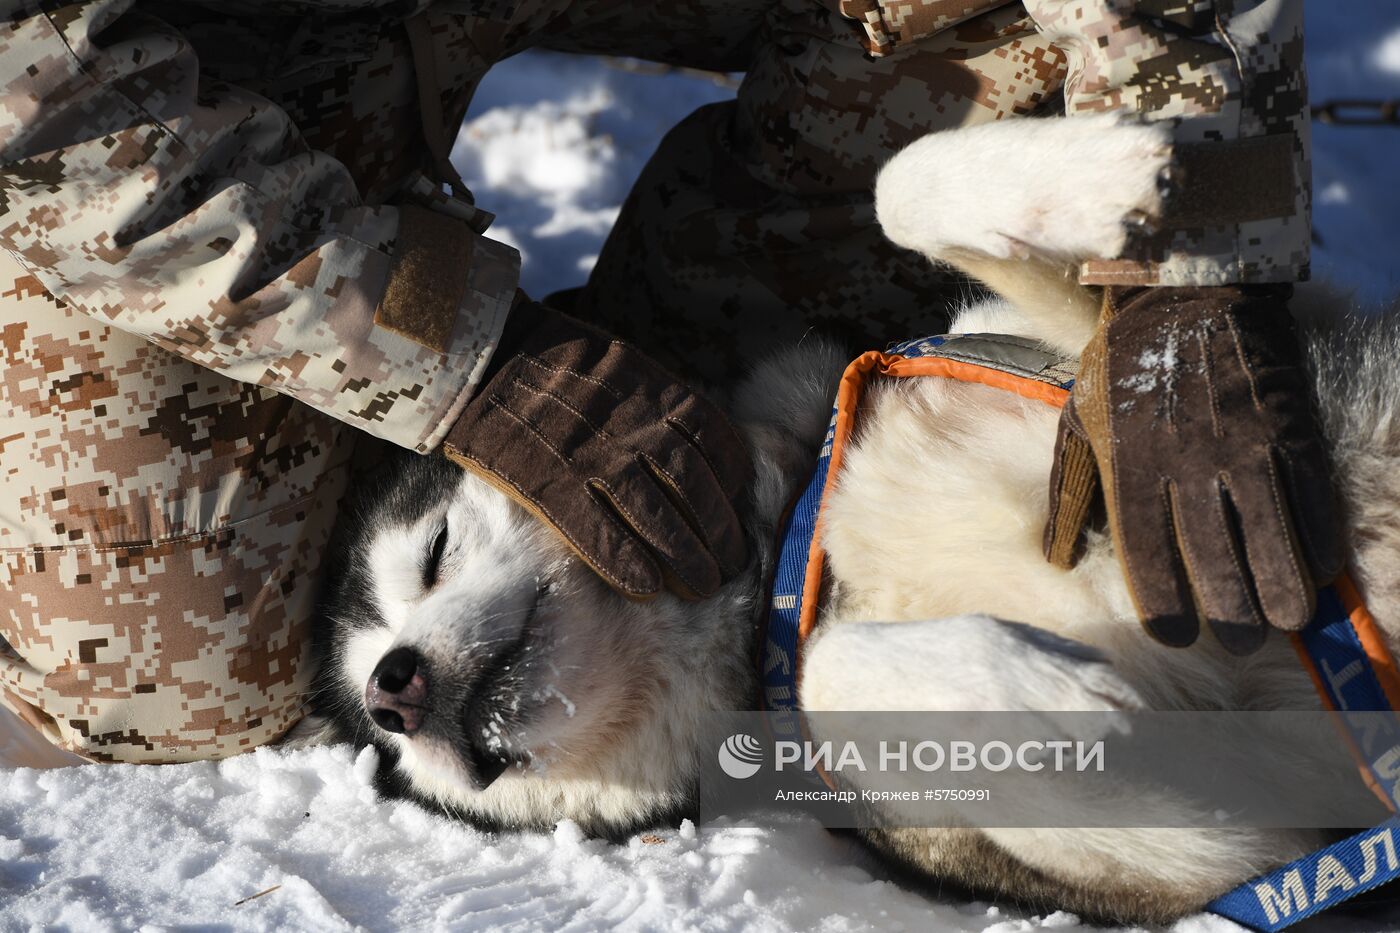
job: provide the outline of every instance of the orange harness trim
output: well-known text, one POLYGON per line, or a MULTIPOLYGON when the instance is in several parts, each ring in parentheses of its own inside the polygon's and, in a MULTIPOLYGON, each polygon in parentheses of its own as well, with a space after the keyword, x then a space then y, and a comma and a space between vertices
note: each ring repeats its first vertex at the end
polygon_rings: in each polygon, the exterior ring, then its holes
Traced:
MULTIPOLYGON (((929 376, 985 385, 1014 393, 1022 397, 1062 408, 1069 396, 1069 388, 986 366, 940 356, 910 357, 888 352, 868 351, 848 365, 839 383, 829 465, 822 491, 822 502, 831 490, 843 463, 846 445, 854 429, 856 412, 868 383, 878 376, 898 378, 929 376)), ((799 641, 804 640, 815 625, 819 607, 825 561, 820 542, 824 521, 819 510, 806 571, 804 592, 813 595, 802 602, 798 631, 799 641)))

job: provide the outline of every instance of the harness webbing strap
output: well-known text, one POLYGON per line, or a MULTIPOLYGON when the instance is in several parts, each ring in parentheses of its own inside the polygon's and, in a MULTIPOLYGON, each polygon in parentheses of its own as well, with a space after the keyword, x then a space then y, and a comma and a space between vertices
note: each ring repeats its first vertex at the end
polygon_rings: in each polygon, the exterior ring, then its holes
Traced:
MULTIPOLYGON (((1367 784, 1393 812, 1400 801, 1400 719, 1369 716, 1358 722, 1349 713, 1395 710, 1400 684, 1394 661, 1375 622, 1350 579, 1345 576, 1319 593, 1315 619, 1292 640, 1325 705, 1337 713, 1367 784)), ((1224 894, 1206 908, 1252 929, 1274 933, 1400 876, 1396 842, 1400 819, 1393 818, 1380 825, 1298 859, 1224 894)))
POLYGON ((1244 884, 1211 902, 1206 909, 1249 928, 1270 933, 1282 930, 1358 895, 1400 877, 1400 866, 1397 862, 1396 838, 1400 833, 1400 818, 1393 817, 1380 825, 1319 850, 1244 884))
POLYGON ((817 515, 829 470, 835 426, 834 410, 813 475, 789 514, 783 529, 768 612, 765 647, 762 659, 763 709, 779 711, 792 711, 797 709, 797 662, 799 649, 800 611, 804 595, 808 557, 815 536, 817 515))
POLYGON ((1394 764, 1382 764, 1383 757, 1400 753, 1400 719, 1365 716, 1363 722, 1354 721, 1348 713, 1394 710, 1400 690, 1393 659, 1376 624, 1349 577, 1344 575, 1334 586, 1320 591, 1315 619, 1303 631, 1293 636, 1293 643, 1325 706, 1337 713, 1364 780, 1385 806, 1395 812, 1400 798, 1400 773, 1394 764))

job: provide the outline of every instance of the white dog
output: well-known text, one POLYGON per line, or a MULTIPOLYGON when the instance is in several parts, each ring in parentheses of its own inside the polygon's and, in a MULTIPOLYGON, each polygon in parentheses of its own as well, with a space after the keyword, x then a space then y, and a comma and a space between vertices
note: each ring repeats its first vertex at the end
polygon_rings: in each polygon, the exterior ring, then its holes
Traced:
MULTIPOLYGON (((545 528, 487 484, 439 459, 413 459, 384 487, 366 490, 359 510, 345 521, 323 630, 322 708, 339 735, 383 749, 386 786, 490 826, 544 828, 567 816, 599 835, 619 835, 694 806, 697 733, 707 710, 755 707, 754 615, 770 576, 776 527, 785 506, 810 473, 846 358, 819 344, 789 349, 733 392, 732 413, 752 446, 758 471, 746 519, 759 556, 745 574, 707 602, 630 602, 609 590, 545 528), (366 711, 385 690, 408 698, 409 721, 366 711)), ((1189 649, 1164 648, 1142 633, 1107 535, 1091 535, 1080 563, 1070 572, 1047 564, 1040 547, 1058 412, 1051 406, 983 385, 923 377, 873 383, 823 521, 832 595, 803 651, 800 700, 808 710, 975 710, 1316 709, 1319 702, 1287 639, 1274 637, 1254 656, 1234 658, 1205 636, 1189 649), (942 502, 937 522, 905 521, 909 502, 942 502)), ((1156 214, 1167 145, 1159 127, 1079 119, 1001 124, 927 137, 891 161, 877 187, 880 220, 893 241, 968 270, 1004 297, 962 309, 954 330, 1020 335, 1070 355, 1085 345, 1099 304, 1067 271, 1077 259, 1118 254, 1125 234, 1118 218, 1156 214), (1027 180, 1072 174, 1100 196, 1092 205, 1043 191, 1027 180)), ((1160 922, 1194 910, 1224 890, 1316 846, 1315 834, 1279 831, 890 829, 868 831, 870 844, 920 872, 992 895, 1129 922, 1160 922)), ((1390 413, 1400 410, 1400 329, 1393 318, 1313 318, 1306 330, 1311 369, 1354 548, 1349 566, 1386 633, 1400 629, 1400 431, 1390 413)))

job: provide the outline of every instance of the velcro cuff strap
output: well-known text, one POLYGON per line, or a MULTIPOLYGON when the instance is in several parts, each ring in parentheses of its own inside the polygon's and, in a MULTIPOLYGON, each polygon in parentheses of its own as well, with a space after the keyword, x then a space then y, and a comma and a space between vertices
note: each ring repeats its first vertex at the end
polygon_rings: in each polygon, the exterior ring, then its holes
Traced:
POLYGON ((1294 138, 1290 133, 1207 143, 1183 143, 1175 145, 1173 170, 1176 175, 1176 183, 1165 207, 1164 226, 1169 229, 1233 225, 1294 215, 1298 182, 1295 176, 1294 138))
POLYGON ((449 350, 463 295, 468 284, 476 237, 466 225, 450 217, 413 205, 399 207, 400 221, 395 250, 387 285, 374 319, 376 325, 399 334, 427 348, 443 353, 449 350))
POLYGON ((873 57, 888 55, 898 47, 929 38, 951 27, 1003 5, 1006 0, 968 0, 913 3, 893 0, 828 0, 828 6, 833 6, 844 17, 858 22, 863 28, 862 44, 873 57))

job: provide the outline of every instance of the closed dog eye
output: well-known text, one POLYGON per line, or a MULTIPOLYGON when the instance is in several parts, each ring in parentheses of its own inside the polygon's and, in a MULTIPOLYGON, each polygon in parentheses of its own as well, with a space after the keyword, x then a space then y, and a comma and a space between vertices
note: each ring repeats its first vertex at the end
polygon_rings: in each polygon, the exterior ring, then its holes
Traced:
POLYGON ((448 540, 448 525, 445 520, 443 525, 433 540, 427 553, 423 568, 423 585, 425 590, 431 590, 437 583, 442 559, 448 540))

